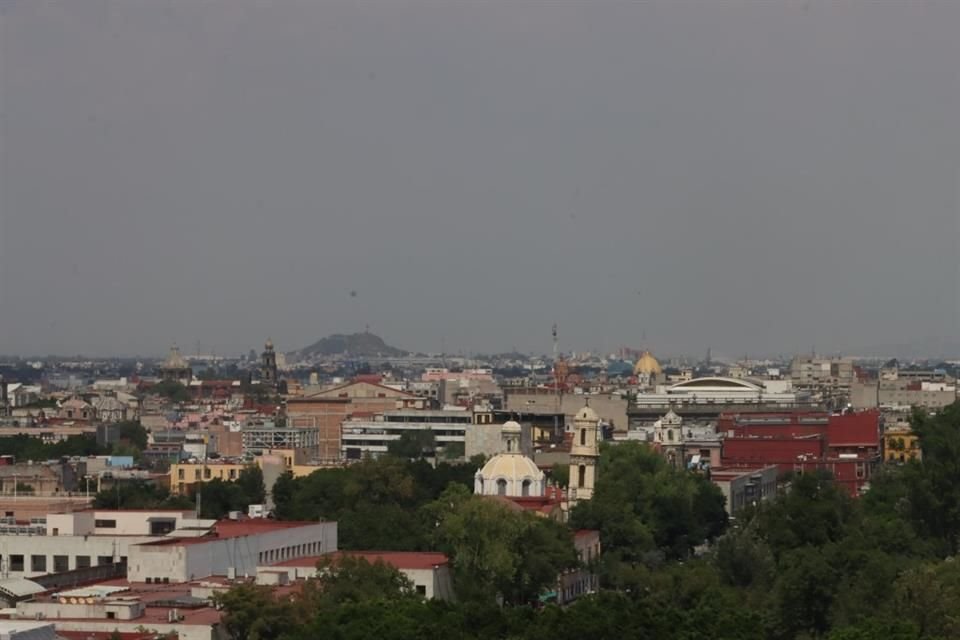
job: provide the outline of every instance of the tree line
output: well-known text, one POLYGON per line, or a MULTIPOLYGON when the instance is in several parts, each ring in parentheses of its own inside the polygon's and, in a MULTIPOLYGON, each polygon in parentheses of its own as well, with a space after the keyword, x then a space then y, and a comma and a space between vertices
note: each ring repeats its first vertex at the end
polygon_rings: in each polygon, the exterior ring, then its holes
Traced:
POLYGON ((474 468, 438 467, 389 458, 278 482, 278 516, 342 521, 343 548, 436 549, 449 553, 457 580, 457 602, 426 601, 416 595, 393 568, 356 562, 330 569, 295 598, 275 599, 269 589, 248 585, 236 588, 222 598, 226 629, 236 640, 331 638, 504 638, 557 640, 590 638, 907 640, 960 638, 960 562, 953 560, 960 544, 960 407, 954 405, 935 415, 915 414, 912 424, 920 439, 923 460, 879 470, 865 496, 853 500, 824 473, 794 476, 774 500, 744 510, 728 523, 718 491, 701 477, 672 469, 645 446, 633 443, 603 449, 595 497, 571 512, 570 527, 596 527, 602 531, 601 591, 565 607, 541 606, 534 597, 557 572, 574 565, 567 527, 533 516, 525 518, 496 500, 473 497, 468 489, 474 468))

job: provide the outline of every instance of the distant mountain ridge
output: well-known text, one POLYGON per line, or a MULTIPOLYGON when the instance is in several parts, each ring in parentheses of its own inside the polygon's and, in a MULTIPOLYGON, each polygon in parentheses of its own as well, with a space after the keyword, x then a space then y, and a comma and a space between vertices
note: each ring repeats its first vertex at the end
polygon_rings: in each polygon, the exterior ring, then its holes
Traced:
POLYGON ((407 351, 389 345, 380 337, 369 332, 348 334, 334 334, 321 339, 295 353, 302 358, 308 358, 338 356, 380 357, 398 357, 408 355, 407 351))

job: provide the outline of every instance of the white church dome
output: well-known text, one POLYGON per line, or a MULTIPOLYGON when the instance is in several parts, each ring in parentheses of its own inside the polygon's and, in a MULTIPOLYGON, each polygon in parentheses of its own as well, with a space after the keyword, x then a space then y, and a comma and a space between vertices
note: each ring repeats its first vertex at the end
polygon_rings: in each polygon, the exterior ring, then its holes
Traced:
POLYGON ((475 494, 484 495, 497 495, 511 497, 542 496, 544 492, 544 474, 531 459, 523 454, 520 449, 521 424, 509 420, 501 428, 503 442, 502 453, 495 455, 475 474, 475 494))

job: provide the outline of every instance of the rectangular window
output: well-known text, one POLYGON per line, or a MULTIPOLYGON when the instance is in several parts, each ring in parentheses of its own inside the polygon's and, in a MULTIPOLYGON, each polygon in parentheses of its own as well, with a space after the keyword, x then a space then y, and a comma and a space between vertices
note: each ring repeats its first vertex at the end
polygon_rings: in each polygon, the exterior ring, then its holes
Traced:
POLYGON ((172 519, 168 520, 155 520, 150 522, 150 535, 165 535, 174 530, 176 521, 172 519))
POLYGON ((53 569, 54 573, 60 573, 65 572, 69 570, 69 557, 65 555, 55 555, 53 558, 53 569))
POLYGON ((418 595, 425 596, 426 594, 426 586, 424 585, 416 585, 416 591, 418 595))
POLYGON ((88 568, 91 566, 91 560, 90 556, 76 556, 75 561, 75 566, 77 569, 88 568))
POLYGON ((112 556, 98 556, 97 561, 98 566, 110 565, 114 563, 113 562, 112 556))
POLYGON ((45 555, 31 555, 31 571, 36 572, 46 571, 47 564, 45 555))
POLYGON ((180 468, 182 469, 178 469, 178 479, 180 480, 184 480, 185 478, 185 473, 184 469, 180 468))
POLYGON ((19 554, 15 554, 9 556, 10 571, 19 572, 24 571, 24 555, 19 554))
POLYGON ((95 522, 95 528, 116 528, 116 520, 110 519, 102 519, 104 520, 96 519, 95 522))

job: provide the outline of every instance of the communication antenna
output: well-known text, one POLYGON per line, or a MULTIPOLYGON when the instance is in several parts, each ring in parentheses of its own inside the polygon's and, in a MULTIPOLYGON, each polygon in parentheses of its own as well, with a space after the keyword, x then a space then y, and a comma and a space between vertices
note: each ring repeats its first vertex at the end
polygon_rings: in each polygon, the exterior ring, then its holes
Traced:
POLYGON ((556 323, 553 323, 552 328, 553 366, 554 380, 555 400, 554 423, 554 438, 556 438, 562 433, 558 417, 561 411, 562 403, 560 383, 559 360, 558 335, 558 327, 556 323))
POLYGON ((552 334, 553 354, 553 358, 555 365, 558 358, 558 327, 555 322, 552 326, 552 334))

